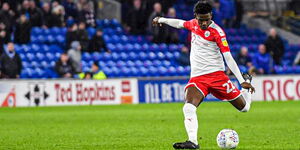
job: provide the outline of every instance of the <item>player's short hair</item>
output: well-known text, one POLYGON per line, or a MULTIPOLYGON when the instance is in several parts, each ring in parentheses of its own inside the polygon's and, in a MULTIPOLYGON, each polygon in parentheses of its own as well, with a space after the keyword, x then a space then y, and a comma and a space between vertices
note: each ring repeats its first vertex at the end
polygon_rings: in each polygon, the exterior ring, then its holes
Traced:
POLYGON ((212 12, 212 8, 211 4, 210 4, 205 0, 199 0, 194 6, 194 14, 205 14, 210 13, 212 12))
POLYGON ((95 61, 94 60, 93 65, 94 65, 99 68, 100 68, 98 63, 95 61))

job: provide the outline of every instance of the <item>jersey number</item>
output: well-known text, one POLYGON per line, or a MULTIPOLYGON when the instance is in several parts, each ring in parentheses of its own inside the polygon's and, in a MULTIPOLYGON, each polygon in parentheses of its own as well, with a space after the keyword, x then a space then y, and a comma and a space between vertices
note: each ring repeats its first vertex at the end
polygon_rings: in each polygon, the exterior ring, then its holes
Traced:
POLYGON ((231 81, 229 79, 228 82, 223 84, 222 86, 227 88, 227 93, 228 93, 232 92, 235 88, 235 87, 231 81))

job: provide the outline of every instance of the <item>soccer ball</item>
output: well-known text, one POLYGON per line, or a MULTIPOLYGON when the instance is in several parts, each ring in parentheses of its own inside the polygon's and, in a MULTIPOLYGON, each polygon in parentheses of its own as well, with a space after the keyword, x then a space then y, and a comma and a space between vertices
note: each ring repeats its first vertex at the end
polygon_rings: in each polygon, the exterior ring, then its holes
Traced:
POLYGON ((233 149, 237 147, 239 142, 239 138, 237 132, 231 129, 225 129, 221 130, 217 136, 217 143, 220 148, 225 149, 233 149))

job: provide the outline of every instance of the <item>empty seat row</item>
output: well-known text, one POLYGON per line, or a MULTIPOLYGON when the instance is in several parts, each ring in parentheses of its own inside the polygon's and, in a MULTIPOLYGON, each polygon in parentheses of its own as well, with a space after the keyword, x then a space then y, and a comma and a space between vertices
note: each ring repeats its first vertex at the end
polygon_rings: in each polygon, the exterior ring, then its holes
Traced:
POLYGON ((83 54, 82 59, 86 61, 92 60, 97 61, 105 60, 104 61, 112 60, 116 61, 117 60, 143 60, 141 61, 148 60, 170 60, 178 58, 181 55, 179 54, 181 53, 177 52, 172 53, 167 51, 167 52, 164 53, 160 52, 156 53, 152 52, 147 53, 145 52, 140 52, 136 53, 132 52, 128 53, 123 52, 119 53, 102 53, 96 52, 92 54, 86 53, 83 54))
POLYGON ((124 52, 137 51, 135 52, 146 51, 151 51, 155 52, 159 51, 164 52, 168 51, 173 52, 180 51, 183 46, 182 44, 169 44, 171 45, 163 44, 150 44, 146 43, 142 44, 137 43, 133 44, 128 43, 126 44, 119 44, 121 43, 115 44, 109 43, 108 45, 107 43, 107 48, 111 50, 111 51, 122 52, 122 51, 124 52))
POLYGON ((53 53, 58 52, 63 52, 63 50, 60 46, 56 45, 37 44, 27 44, 29 45, 23 44, 21 45, 15 44, 15 48, 16 52, 21 53, 35 53, 40 52, 44 53, 49 52, 53 53))

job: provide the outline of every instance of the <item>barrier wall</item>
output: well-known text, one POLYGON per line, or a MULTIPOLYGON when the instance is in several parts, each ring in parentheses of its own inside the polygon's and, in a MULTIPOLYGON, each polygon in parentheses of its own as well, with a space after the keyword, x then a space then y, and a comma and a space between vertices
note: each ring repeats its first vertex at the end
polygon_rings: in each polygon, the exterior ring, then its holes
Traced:
MULTIPOLYGON (((70 105, 92 105, 115 104, 120 104, 124 103, 128 104, 147 103, 159 103, 180 102, 184 102, 184 88, 189 78, 159 78, 145 79, 127 78, 125 79, 91 80, 6 80, 0 81, 0 103, 1 107, 36 106, 47 106, 70 105)), ((267 101, 280 100, 284 101, 289 100, 300 100, 300 75, 291 75, 289 76, 262 76, 254 77, 252 83, 256 90, 256 92, 252 96, 253 101, 267 101)), ((214 96, 208 95, 205 99, 205 101, 219 101, 214 96)), ((234 77, 232 80, 236 85, 239 85, 234 77)))
MULTIPOLYGON (((184 100, 184 88, 188 82, 188 78, 184 78, 186 79, 166 79, 146 80, 138 80, 139 97, 140 103, 157 103, 176 102, 183 102, 184 100)), ((208 95, 205 100, 208 101, 216 101, 217 99, 211 95, 208 95)))
POLYGON ((9 106, 46 106, 69 105, 89 105, 110 104, 133 103, 138 103, 137 79, 111 79, 107 80, 102 80, 98 81, 94 80, 26 80, 0 81, 0 103, 2 107, 9 106))
POLYGON ((300 75, 292 75, 286 76, 263 76, 255 77, 253 80, 253 85, 256 89, 256 93, 254 93, 252 99, 257 100, 271 101, 276 100, 280 100, 284 101, 289 100, 299 100, 300 98, 300 75))

